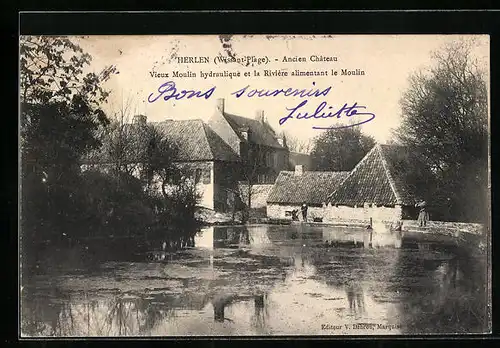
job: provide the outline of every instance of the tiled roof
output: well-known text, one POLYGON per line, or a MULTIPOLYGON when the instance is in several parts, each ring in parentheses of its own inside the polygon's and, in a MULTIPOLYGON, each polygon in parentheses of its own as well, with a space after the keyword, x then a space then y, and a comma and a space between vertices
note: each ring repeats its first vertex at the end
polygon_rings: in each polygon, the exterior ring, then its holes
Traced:
POLYGON ((318 172, 304 171, 300 176, 291 171, 281 171, 277 178, 275 183, 268 197, 267 202, 270 203, 295 204, 301 204, 305 202, 308 204, 320 204, 325 203, 328 196, 344 178, 348 176, 349 172, 318 172))
POLYGON ((179 149, 178 160, 183 161, 208 160, 233 161, 239 161, 239 156, 208 126, 201 120, 170 120, 154 123, 157 126, 165 133, 167 137, 173 140, 177 145, 179 149))
MULTIPOLYGON (((240 161, 239 156, 213 130, 201 120, 169 120, 160 122, 152 122, 147 124, 157 127, 165 136, 176 144, 178 148, 177 160, 181 162, 184 161, 225 161, 236 162, 240 161)), ((125 151, 126 158, 122 159, 129 163, 134 163, 138 161, 138 155, 135 150, 140 146, 139 144, 141 140, 140 132, 144 129, 139 124, 131 123, 124 126, 123 131, 126 132, 129 139, 125 151)), ((94 152, 82 159, 82 163, 99 163, 103 164, 109 162, 111 158, 107 158, 110 152, 102 149, 94 152)), ((105 136, 113 136, 112 133, 105 136)))
POLYGON ((415 201, 414 197, 405 183, 402 174, 401 167, 408 158, 408 153, 406 148, 395 145, 381 145, 377 144, 368 153, 356 166, 349 175, 327 199, 331 204, 335 204, 352 206, 356 205, 361 206, 365 203, 373 203, 379 205, 414 205, 415 201))
POLYGON ((241 135, 240 130, 245 128, 249 129, 250 133, 250 140, 255 143, 275 148, 283 148, 283 146, 279 144, 274 131, 269 124, 262 122, 258 120, 235 115, 224 113, 223 115, 233 129, 240 137, 242 139, 241 135))

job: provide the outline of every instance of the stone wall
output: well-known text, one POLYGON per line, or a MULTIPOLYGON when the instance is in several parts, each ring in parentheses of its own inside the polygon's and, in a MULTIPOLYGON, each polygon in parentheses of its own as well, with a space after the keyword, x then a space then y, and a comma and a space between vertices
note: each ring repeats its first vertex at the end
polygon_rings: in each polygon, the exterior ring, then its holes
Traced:
MULTIPOLYGON (((271 204, 267 205, 267 217, 271 219, 290 220, 293 218, 290 216, 286 216, 286 211, 299 210, 298 216, 300 221, 302 221, 302 216, 300 211, 301 205, 291 205, 271 204)), ((315 207, 309 206, 308 211, 307 218, 310 222, 314 220, 314 218, 323 218, 324 214, 324 207, 315 207)))
POLYGON ((366 205, 362 207, 336 206, 327 205, 323 209, 323 222, 336 223, 347 222, 345 223, 351 222, 364 223, 368 224, 371 217, 373 222, 379 222, 390 223, 401 220, 402 214, 401 206, 389 207, 379 206, 381 207, 366 205))
MULTIPOLYGON (((343 223, 347 224, 351 223, 364 224, 369 224, 371 217, 373 222, 381 222, 390 224, 401 219, 402 210, 400 206, 392 207, 359 207, 337 206, 339 207, 331 206, 317 207, 309 206, 308 211, 308 220, 312 222, 314 218, 321 218, 324 223, 343 223)), ((267 208, 267 217, 273 219, 291 219, 291 217, 285 216, 286 211, 290 211, 296 209, 300 210, 300 205, 291 205, 269 204, 267 208)))

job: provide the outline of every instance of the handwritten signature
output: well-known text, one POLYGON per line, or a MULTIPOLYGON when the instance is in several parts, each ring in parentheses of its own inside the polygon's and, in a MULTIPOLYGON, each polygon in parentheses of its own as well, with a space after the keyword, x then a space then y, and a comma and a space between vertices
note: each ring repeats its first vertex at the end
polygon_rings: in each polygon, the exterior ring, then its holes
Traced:
POLYGON ((290 111, 287 116, 280 118, 279 123, 281 126, 290 119, 305 120, 313 118, 318 119, 335 118, 339 119, 343 116, 351 117, 356 116, 364 116, 366 119, 347 125, 332 126, 326 127, 314 126, 311 128, 319 130, 347 128, 363 124, 371 121, 375 118, 375 114, 370 112, 360 112, 360 108, 362 110, 366 109, 366 106, 359 105, 355 102, 349 106, 346 102, 341 108, 337 109, 332 106, 330 106, 324 101, 319 104, 314 112, 310 113, 297 111, 308 103, 308 100, 304 100, 293 108, 286 108, 286 110, 290 111), (326 112, 326 110, 334 110, 330 111, 326 112))
MULTIPOLYGON (((291 119, 301 120, 335 118, 362 116, 363 120, 347 125, 331 126, 327 127, 313 126, 312 128, 317 130, 332 129, 336 129, 352 127, 372 121, 375 117, 374 113, 364 111, 366 107, 355 102, 351 105, 345 103, 341 108, 335 108, 323 101, 317 106, 314 112, 306 112, 301 109, 309 103, 309 99, 304 99, 297 106, 285 109, 290 112, 285 116, 279 119, 279 125, 283 125, 286 122, 291 119)), ((333 87, 330 86, 322 90, 317 88, 305 89, 300 90, 291 88, 285 89, 265 90, 261 89, 251 89, 249 85, 237 90, 231 94, 238 98, 245 96, 250 98, 255 97, 274 97, 280 95, 304 98, 309 97, 316 97, 327 96, 333 87)), ((148 97, 148 102, 152 103, 163 97, 163 101, 197 98, 202 98, 209 99, 217 88, 214 86, 204 91, 196 90, 178 90, 174 81, 167 81, 158 87, 157 93, 151 93, 148 97)))

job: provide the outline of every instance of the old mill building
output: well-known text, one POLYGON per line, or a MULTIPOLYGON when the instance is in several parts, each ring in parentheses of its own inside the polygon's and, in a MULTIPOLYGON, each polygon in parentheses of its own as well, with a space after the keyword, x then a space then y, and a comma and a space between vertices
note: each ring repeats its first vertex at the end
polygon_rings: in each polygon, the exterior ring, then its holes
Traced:
POLYGON ((405 181, 402 170, 408 160, 408 153, 405 147, 394 145, 386 145, 376 144, 350 172, 307 172, 298 167, 295 172, 281 172, 268 198, 267 216, 272 219, 291 219, 289 212, 293 209, 300 209, 301 204, 305 203, 309 206, 308 215, 309 222, 315 220, 334 223, 350 222, 369 223, 370 219, 374 221, 389 222, 399 221, 403 219, 414 218, 416 197, 405 181))

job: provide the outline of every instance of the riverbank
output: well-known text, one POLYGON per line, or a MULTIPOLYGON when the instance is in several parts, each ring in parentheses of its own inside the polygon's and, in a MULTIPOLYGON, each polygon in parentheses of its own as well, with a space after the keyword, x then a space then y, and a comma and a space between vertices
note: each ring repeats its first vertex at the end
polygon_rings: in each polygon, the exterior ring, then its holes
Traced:
MULTIPOLYGON (((195 218, 204 226, 231 225, 242 225, 244 220, 244 213, 243 211, 229 212, 217 212, 211 209, 203 207, 198 207, 195 213, 195 218)), ((265 207, 261 208, 253 208, 249 210, 248 214, 247 223, 269 223, 266 214, 266 208, 265 207)))
MULTIPOLYGON (((430 221, 426 227, 420 227, 416 221, 412 220, 403 220, 400 238, 402 243, 409 245, 442 245, 446 247, 458 247, 469 250, 470 252, 483 254, 487 252, 489 243, 489 238, 483 225, 475 223, 464 223, 452 222, 430 221)), ((356 222, 340 222, 336 223, 326 222, 308 222, 285 220, 256 219, 248 225, 280 225, 301 226, 315 228, 342 228, 354 235, 359 235, 363 231, 381 236, 387 233, 391 234, 399 232, 392 230, 388 224, 379 226, 375 226, 373 230, 369 229, 367 224, 356 222)))

